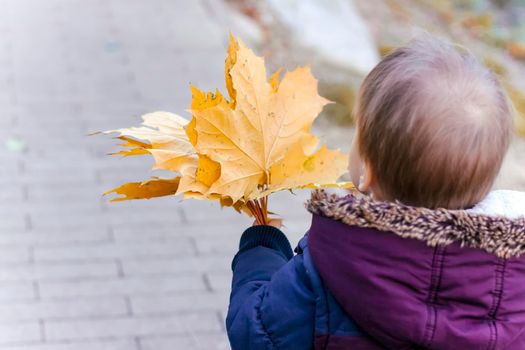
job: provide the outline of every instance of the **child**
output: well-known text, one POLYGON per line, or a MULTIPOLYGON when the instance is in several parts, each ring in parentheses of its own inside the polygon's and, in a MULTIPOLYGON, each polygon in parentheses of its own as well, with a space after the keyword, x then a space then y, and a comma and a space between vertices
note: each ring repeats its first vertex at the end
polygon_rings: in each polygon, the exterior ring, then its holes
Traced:
POLYGON ((503 203, 514 211, 525 202, 517 192, 499 192, 472 209, 488 194, 507 150, 511 131, 511 107, 497 80, 470 55, 436 39, 425 38, 416 40, 385 57, 366 78, 359 92, 355 113, 357 132, 350 156, 350 172, 362 195, 352 193, 344 197, 328 196, 321 192, 314 193, 307 206, 313 217, 310 229, 293 253, 288 240, 277 227, 255 226, 246 230, 242 236, 239 250, 232 262, 233 278, 230 305, 226 322, 232 349, 525 349, 525 219, 517 215, 506 215, 505 206, 491 209, 491 203, 503 203), (512 202, 515 194, 519 202, 512 202))

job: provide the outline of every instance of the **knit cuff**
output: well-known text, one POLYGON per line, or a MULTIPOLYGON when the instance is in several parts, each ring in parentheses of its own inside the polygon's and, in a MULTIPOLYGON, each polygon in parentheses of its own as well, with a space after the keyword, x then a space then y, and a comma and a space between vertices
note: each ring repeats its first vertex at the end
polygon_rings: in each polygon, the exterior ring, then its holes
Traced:
POLYGON ((282 231, 272 226, 266 225, 256 225, 258 226, 253 226, 245 230, 240 239, 239 250, 232 263, 232 268, 234 268, 237 258, 242 253, 256 247, 261 246, 276 250, 280 252, 289 260, 293 257, 293 251, 288 240, 282 231))

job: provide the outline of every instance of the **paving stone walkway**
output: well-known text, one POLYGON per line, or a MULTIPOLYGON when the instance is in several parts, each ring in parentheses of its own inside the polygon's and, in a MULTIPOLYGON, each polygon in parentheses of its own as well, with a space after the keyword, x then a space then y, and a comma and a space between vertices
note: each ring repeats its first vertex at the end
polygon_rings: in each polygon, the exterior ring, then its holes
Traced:
MULTIPOLYGON (((116 204, 109 204, 100 193, 121 183, 148 178, 151 161, 145 158, 123 159, 109 157, 105 154, 115 149, 115 142, 107 137, 87 137, 90 132, 134 125, 144 112, 165 110, 183 113, 190 100, 189 82, 204 89, 223 88, 223 66, 228 29, 216 23, 202 0, 0 0, 0 350, 126 350, 229 349, 224 330, 224 320, 231 276, 229 266, 241 232, 251 221, 229 210, 222 210, 209 203, 190 201, 182 203, 173 198, 116 204)), ((296 243, 308 225, 308 216, 303 208, 304 193, 294 196, 286 193, 272 198, 273 210, 284 215, 291 240, 296 243)))

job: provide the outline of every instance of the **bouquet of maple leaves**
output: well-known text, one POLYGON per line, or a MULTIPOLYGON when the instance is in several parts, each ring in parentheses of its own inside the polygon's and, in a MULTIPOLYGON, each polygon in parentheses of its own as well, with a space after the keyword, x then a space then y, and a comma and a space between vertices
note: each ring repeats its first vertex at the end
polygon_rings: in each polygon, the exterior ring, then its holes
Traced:
POLYGON ((268 196, 274 192, 298 188, 351 187, 351 182, 336 182, 347 169, 347 156, 337 150, 330 150, 324 145, 319 148, 319 140, 310 131, 313 121, 329 101, 317 94, 317 82, 308 67, 301 67, 287 73, 279 81, 280 69, 267 80, 264 59, 256 56, 240 39, 236 41, 230 34, 230 43, 225 64, 225 77, 229 100, 218 91, 205 93, 192 86, 191 122, 178 115, 166 112, 155 112, 144 115, 142 126, 108 131, 104 133, 119 133, 118 139, 126 142, 120 145, 126 148, 116 153, 125 156, 151 154, 155 162, 154 169, 168 170, 178 174, 172 178, 154 178, 145 181, 128 183, 107 192, 122 195, 112 201, 141 199, 180 194, 185 198, 192 198, 219 201, 221 206, 228 206, 254 217, 259 224, 268 224, 268 196))

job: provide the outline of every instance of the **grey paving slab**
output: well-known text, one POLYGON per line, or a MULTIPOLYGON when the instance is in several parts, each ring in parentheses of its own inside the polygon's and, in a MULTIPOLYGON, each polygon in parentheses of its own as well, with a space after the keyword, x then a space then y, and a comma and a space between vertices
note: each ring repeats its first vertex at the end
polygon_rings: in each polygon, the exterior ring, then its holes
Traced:
POLYGON ((2 251, 15 248, 40 246, 55 245, 61 245, 63 249, 67 249, 73 244, 83 243, 88 245, 91 244, 97 244, 102 242, 106 242, 110 240, 110 235, 108 231, 103 229, 103 227, 99 227, 97 231, 81 229, 71 232, 60 232, 56 229, 50 230, 39 230, 32 228, 28 233, 26 228, 19 230, 2 230, 0 227, 0 246, 2 251))
POLYGON ((0 282, 0 303, 10 303, 14 301, 26 300, 35 300, 38 296, 38 291, 37 287, 35 283, 31 281, 24 282, 0 282))
POLYGON ((185 272, 200 272, 215 271, 224 272, 229 271, 231 261, 231 257, 222 254, 218 255, 214 255, 206 254, 207 255, 178 256, 175 258, 133 259, 121 259, 123 273, 127 276, 147 275, 166 274, 179 274, 185 272))
POLYGON ((228 340, 225 334, 221 332, 209 332, 206 334, 197 334, 189 336, 146 338, 140 340, 142 350, 161 350, 184 349, 207 350, 223 350, 230 349, 228 340))
POLYGON ((131 297, 131 306, 133 314, 142 315, 161 314, 194 311, 202 311, 225 310, 226 308, 229 296, 228 293, 207 292, 195 293, 153 297, 149 296, 141 296, 131 297))
POLYGON ((27 343, 20 345, 2 346, 2 350, 95 350, 142 350, 137 346, 139 346, 137 341, 133 339, 128 339, 124 340, 120 339, 102 339, 94 341, 87 341, 83 340, 77 341, 66 341, 49 343, 37 342, 27 343))
POLYGON ((225 239, 221 240, 217 240, 213 233, 206 236, 202 236, 195 239, 195 243, 199 254, 205 255, 210 254, 216 254, 233 255, 238 247, 238 243, 236 239, 240 233, 235 232, 234 228, 231 228, 231 231, 224 235, 225 239))
POLYGON ((36 264, 32 263, 26 264, 8 265, 0 266, 0 282, 13 281, 29 281, 38 280, 42 281, 55 280, 81 280, 96 277, 118 277, 118 268, 115 262, 88 262, 90 263, 78 264, 36 264))
POLYGON ((0 264, 11 263, 28 263, 31 259, 31 251, 29 247, 11 247, 8 249, 2 249, 2 254, 0 254, 0 264))
POLYGON ((193 255, 195 251, 193 244, 189 239, 178 239, 169 241, 156 241, 136 243, 118 243, 112 242, 90 245, 70 245, 66 251, 63 247, 35 247, 33 253, 33 257, 36 262, 47 261, 83 261, 110 260, 124 258, 159 257, 168 257, 193 255))
POLYGON ((18 343, 23 342, 36 341, 41 340, 41 333, 40 324, 36 321, 32 321, 30 322, 26 322, 0 323, 0 344, 18 343))
POLYGON ((100 318, 114 316, 124 316, 128 314, 128 307, 125 298, 121 297, 96 297, 94 298, 77 298, 70 300, 41 301, 27 302, 12 302, 0 304, 0 322, 16 321, 62 319, 100 318))
POLYGON ((211 289, 216 292, 227 292, 230 290, 231 286, 232 275, 230 271, 222 273, 218 272, 210 272, 205 274, 205 277, 208 282, 211 289))
POLYGON ((221 327, 217 314, 213 312, 195 312, 193 313, 181 314, 174 316, 153 316, 126 318, 104 319, 99 320, 53 321, 45 322, 46 337, 50 340, 75 339, 84 339, 108 337, 142 336, 153 335, 182 334, 211 331, 219 331, 221 327))
POLYGON ((101 279, 70 281, 55 281, 51 282, 39 281, 38 284, 39 293, 42 298, 65 298, 85 296, 110 296, 114 295, 118 296, 135 295, 152 295, 183 292, 205 291, 207 287, 201 275, 191 274, 192 275, 176 276, 136 277, 131 278, 109 279, 111 278, 101 279))

